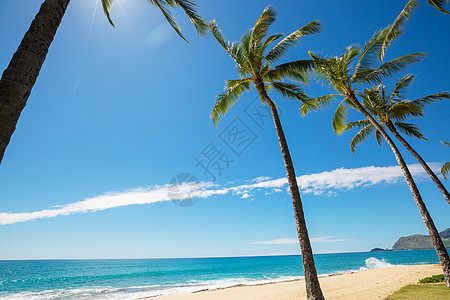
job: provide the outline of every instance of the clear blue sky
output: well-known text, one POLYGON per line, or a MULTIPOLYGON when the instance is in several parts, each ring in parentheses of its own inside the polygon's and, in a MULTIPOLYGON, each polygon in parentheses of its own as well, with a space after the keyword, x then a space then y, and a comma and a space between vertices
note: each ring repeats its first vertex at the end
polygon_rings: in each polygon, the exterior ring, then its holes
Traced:
MULTIPOLYGON (((211 142, 233 161, 210 188, 215 191, 232 186, 240 186, 262 176, 278 179, 286 175, 272 122, 259 128, 244 110, 257 97, 256 92, 247 93, 215 129, 209 116, 216 95, 222 92, 224 80, 238 77, 233 62, 212 37, 198 38, 186 17, 178 11, 175 15, 191 44, 185 43, 172 32, 159 12, 143 0, 122 0, 111 12, 117 28, 111 28, 95 0, 78 0, 70 4, 0 167, 0 217, 4 219, 12 214, 71 208, 79 201, 97 198, 116 191, 115 200, 122 204, 132 193, 159 191, 177 173, 189 172, 206 182, 211 180, 194 161, 211 142), (223 143, 224 130, 236 122, 236 116, 252 130, 251 143, 239 156, 223 143)), ((285 185, 280 188, 254 189, 202 198, 192 207, 181 208, 166 200, 148 204, 118 205, 114 208, 72 213, 0 226, 0 259, 47 258, 112 258, 258 255, 272 253, 298 253, 298 245, 290 241, 296 237, 291 201, 285 185)), ((399 236, 427 232, 407 186, 397 173, 392 176, 376 171, 366 183, 365 167, 372 166, 383 168, 397 165, 388 146, 380 148, 372 139, 359 147, 355 155, 348 150, 351 133, 338 137, 331 130, 332 109, 301 118, 298 113, 299 104, 273 96, 282 111, 282 120, 298 177, 304 174, 306 190, 302 194, 307 223, 315 252, 365 251, 375 247, 391 247, 399 236), (340 173, 323 174, 343 167, 340 173)), ((324 25, 322 34, 305 38, 283 61, 306 58, 308 50, 328 55, 338 55, 350 44, 362 44, 376 31, 393 21, 407 1, 324 1, 201 1, 199 10, 206 19, 216 19, 228 38, 234 41, 253 24, 266 5, 273 4, 280 14, 271 31, 288 33, 316 19, 324 25)), ((414 52, 428 52, 428 58, 407 71, 418 75, 408 95, 414 98, 450 89, 450 37, 448 33, 450 18, 422 2, 408 25, 405 33, 389 50, 387 58, 414 52)), ((4 71, 42 1, 18 1, 2 1, 0 5, 0 69, 4 71)), ((426 119, 417 121, 429 141, 410 141, 424 158, 437 166, 450 159, 450 148, 442 146, 440 140, 450 140, 449 101, 426 108, 426 119)), ((419 187, 439 230, 450 227, 450 208, 434 185, 419 169, 415 168, 419 187)), ((313 97, 327 92, 323 86, 312 83, 304 89, 313 97)), ((411 165, 417 162, 403 150, 406 161, 411 165)))

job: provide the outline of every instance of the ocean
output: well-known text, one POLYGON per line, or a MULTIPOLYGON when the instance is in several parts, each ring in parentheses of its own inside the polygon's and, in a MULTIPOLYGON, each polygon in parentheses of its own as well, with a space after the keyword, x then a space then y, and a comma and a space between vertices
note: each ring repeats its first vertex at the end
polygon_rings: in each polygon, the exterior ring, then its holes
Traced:
MULTIPOLYGON (((208 258, 154 259, 78 260, 40 260, 0 261, 0 299, 119 299, 123 300, 162 295, 183 294, 206 289, 214 289, 240 285, 251 285, 297 279, 302 278, 301 255, 283 256, 208 258)), ((433 264, 439 263, 435 250, 417 250, 411 251, 369 252, 314 255, 319 277, 347 271, 359 271, 396 265, 433 264)))

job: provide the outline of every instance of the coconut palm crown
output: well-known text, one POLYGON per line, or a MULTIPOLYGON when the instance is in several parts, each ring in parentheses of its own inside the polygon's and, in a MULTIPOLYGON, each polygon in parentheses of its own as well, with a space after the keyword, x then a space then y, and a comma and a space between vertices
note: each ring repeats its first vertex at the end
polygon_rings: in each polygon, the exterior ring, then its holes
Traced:
MULTIPOLYGON (((361 101, 365 109, 376 119, 378 123, 384 126, 388 125, 388 127, 393 126, 397 132, 400 132, 414 138, 427 140, 420 131, 419 127, 415 124, 403 122, 412 117, 424 117, 424 112, 422 108, 443 99, 450 99, 450 93, 446 92, 437 93, 413 100, 409 100, 405 99, 405 93, 406 89, 413 81, 416 75, 408 74, 397 80, 396 85, 389 96, 386 92, 386 87, 383 85, 379 85, 370 89, 366 89, 360 95, 361 101)), ((352 140, 350 146, 353 153, 355 150, 356 146, 370 136, 372 133, 376 132, 376 138, 381 146, 382 138, 380 133, 376 131, 373 125, 366 119, 347 123, 345 130, 347 131, 355 128, 360 129, 352 140)))
POLYGON ((226 80, 225 91, 216 97, 216 103, 211 113, 211 117, 216 127, 221 118, 236 102, 243 92, 250 90, 253 82, 255 84, 264 83, 267 90, 272 89, 280 94, 284 97, 295 100, 308 101, 309 97, 305 94, 303 90, 296 82, 304 83, 308 80, 307 72, 317 63, 313 60, 298 60, 273 66, 273 64, 284 56, 290 48, 294 46, 305 36, 319 33, 321 24, 317 21, 313 21, 288 35, 276 44, 272 49, 268 50, 268 47, 275 41, 283 37, 283 34, 273 34, 268 37, 268 30, 270 26, 276 19, 276 12, 272 7, 268 6, 263 12, 256 22, 255 26, 251 29, 244 33, 239 42, 230 42, 224 37, 215 20, 210 22, 210 28, 213 35, 219 43, 235 62, 240 79, 226 80))
POLYGON ((344 132, 349 108, 354 108, 362 112, 357 99, 358 91, 358 86, 366 84, 381 84, 383 80, 405 69, 411 64, 419 62, 425 57, 425 53, 415 53, 402 56, 383 63, 376 67, 377 61, 377 55, 383 43, 385 36, 389 32, 390 26, 376 32, 369 41, 367 41, 362 49, 356 45, 351 45, 347 47, 342 55, 332 57, 327 59, 309 51, 310 56, 315 60, 322 63, 316 65, 314 69, 317 75, 318 79, 323 81, 333 89, 334 93, 310 99, 302 104, 300 110, 301 115, 305 115, 314 110, 328 106, 334 100, 339 96, 344 97, 338 105, 332 121, 332 127, 336 133, 341 134, 344 132))

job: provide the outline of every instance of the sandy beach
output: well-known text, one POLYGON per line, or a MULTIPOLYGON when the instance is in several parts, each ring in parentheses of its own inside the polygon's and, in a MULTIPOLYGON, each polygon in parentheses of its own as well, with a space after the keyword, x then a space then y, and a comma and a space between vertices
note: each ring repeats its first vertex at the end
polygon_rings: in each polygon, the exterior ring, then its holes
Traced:
MULTIPOLYGON (((405 285, 417 283, 418 279, 436 274, 443 273, 439 265, 415 265, 411 266, 399 266, 375 269, 365 271, 333 275, 319 279, 326 299, 383 299, 399 289, 405 285)), ((241 286, 209 291, 205 291, 184 295, 176 295, 147 298, 145 299, 172 300, 208 300, 212 299, 219 300, 283 300, 306 299, 306 294, 303 280, 296 280, 287 282, 266 284, 255 286, 241 286)))

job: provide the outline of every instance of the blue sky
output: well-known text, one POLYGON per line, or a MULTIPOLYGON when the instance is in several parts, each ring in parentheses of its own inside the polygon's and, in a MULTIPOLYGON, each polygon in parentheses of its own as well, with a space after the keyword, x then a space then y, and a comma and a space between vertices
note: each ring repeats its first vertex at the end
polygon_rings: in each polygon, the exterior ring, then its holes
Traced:
MULTIPOLYGON (((285 170, 272 122, 261 124, 252 112, 259 107, 255 91, 245 94, 215 129, 209 116, 216 95, 222 91, 225 79, 238 78, 233 62, 212 37, 198 38, 186 17, 178 11, 176 15, 190 44, 183 42, 168 26, 158 11, 143 0, 124 0, 111 11, 117 29, 111 28, 94 0, 79 0, 70 4, 0 167, 0 259, 63 258, 118 258, 258 255, 280 253, 298 253, 291 200, 283 181, 285 170), (168 201, 165 187, 174 176, 183 172, 191 173, 208 185, 193 206, 181 208, 168 201), (228 168, 213 178, 195 163, 213 144, 229 162, 228 168), (249 130, 239 146, 226 144, 228 133, 237 123, 249 130), (33 213, 45 217, 34 220, 33 213)), ((380 148, 372 139, 359 146, 355 155, 349 149, 350 133, 337 137, 330 128, 333 108, 301 118, 298 112, 299 104, 273 95, 282 112, 281 117, 300 184, 307 223, 315 252, 366 251, 374 247, 391 247, 399 236, 427 232, 407 186, 402 178, 390 149, 386 146, 380 148)), ((407 1, 198 1, 201 14, 208 19, 215 18, 227 37, 234 41, 253 24, 266 5, 273 4, 280 14, 271 31, 288 33, 316 19, 323 24, 323 33, 304 39, 283 61, 306 58, 309 50, 326 55, 339 55, 348 44, 362 44, 376 31, 393 21, 407 1)), ((428 58, 406 71, 418 75, 407 96, 414 98, 450 89, 449 39, 447 32, 450 18, 421 1, 421 6, 407 25, 406 31, 388 51, 388 58, 414 52, 428 52, 428 58)), ((0 8, 1 43, 0 48, 0 69, 5 69, 39 7, 41 1, 2 1, 0 8)), ((435 169, 450 158, 450 149, 441 145, 440 140, 449 140, 450 132, 448 125, 449 103, 443 102, 426 108, 426 119, 416 121, 429 141, 409 141, 435 169)), ((416 165, 413 170, 423 197, 440 231, 450 226, 450 208, 434 185, 416 165)), ((305 90, 313 97, 327 93, 326 87, 312 82, 305 90)), ((416 164, 413 157, 403 151, 407 164, 416 164)), ((351 119, 359 116, 352 112, 351 119)))

